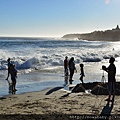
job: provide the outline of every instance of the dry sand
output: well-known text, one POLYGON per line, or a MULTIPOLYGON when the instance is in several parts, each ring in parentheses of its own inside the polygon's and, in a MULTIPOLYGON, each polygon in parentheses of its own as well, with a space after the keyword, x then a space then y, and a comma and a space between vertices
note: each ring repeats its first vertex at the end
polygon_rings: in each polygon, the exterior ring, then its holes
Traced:
POLYGON ((119 120, 120 118, 118 115, 120 113, 120 109, 119 105, 120 101, 120 96, 115 96, 115 101, 113 102, 108 102, 104 100, 108 97, 103 95, 99 95, 97 96, 92 94, 80 92, 78 93, 69 93, 63 89, 59 88, 55 87, 57 88, 51 88, 38 92, 34 92, 21 94, 17 95, 18 94, 2 97, 0 99, 0 120, 67 120, 72 119, 76 120, 77 119, 81 120, 86 119, 90 117, 93 117, 90 115, 93 115, 94 118, 98 118, 103 119, 100 117, 104 117, 106 119, 105 117, 108 116, 113 115, 112 117, 119 120))

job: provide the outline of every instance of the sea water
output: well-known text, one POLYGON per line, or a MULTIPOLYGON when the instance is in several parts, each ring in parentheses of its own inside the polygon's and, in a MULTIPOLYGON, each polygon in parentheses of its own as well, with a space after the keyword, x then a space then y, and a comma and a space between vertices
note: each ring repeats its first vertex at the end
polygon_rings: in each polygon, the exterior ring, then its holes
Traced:
POLYGON ((23 92, 35 91, 44 89, 49 87, 62 86, 64 83, 64 76, 63 63, 65 56, 68 56, 68 60, 69 59, 74 56, 76 66, 78 71, 74 76, 75 81, 74 83, 76 84, 80 82, 79 80, 79 76, 80 72, 79 69, 79 64, 82 63, 84 64, 85 74, 84 82, 89 82, 100 81, 102 76, 103 72, 104 71, 100 70, 102 64, 107 65, 109 65, 108 61, 111 56, 115 57, 116 59, 115 63, 117 68, 117 79, 119 82, 120 69, 119 71, 120 63, 120 58, 119 60, 120 54, 120 42, 110 42, 98 41, 76 40, 72 40, 57 38, 26 38, 28 39, 20 38, 14 39, 10 38, 6 39, 0 39, 0 92, 1 90, 0 95, 6 94, 7 92, 7 81, 5 81, 5 79, 7 75, 7 59, 11 57, 11 62, 15 65, 18 72, 17 85, 18 93, 23 92))

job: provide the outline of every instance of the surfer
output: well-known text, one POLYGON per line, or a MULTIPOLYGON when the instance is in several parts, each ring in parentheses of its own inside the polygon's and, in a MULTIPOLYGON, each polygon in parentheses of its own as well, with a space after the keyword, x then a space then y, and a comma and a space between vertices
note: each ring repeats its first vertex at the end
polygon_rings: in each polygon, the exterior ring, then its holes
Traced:
POLYGON ((115 77, 116 73, 116 66, 114 64, 115 58, 113 57, 111 57, 109 61, 110 64, 107 69, 106 66, 104 66, 103 64, 102 69, 108 73, 108 83, 109 95, 107 99, 105 100, 110 101, 111 95, 112 93, 113 95, 112 101, 113 100, 114 102, 115 92, 115 85, 116 81, 115 77))

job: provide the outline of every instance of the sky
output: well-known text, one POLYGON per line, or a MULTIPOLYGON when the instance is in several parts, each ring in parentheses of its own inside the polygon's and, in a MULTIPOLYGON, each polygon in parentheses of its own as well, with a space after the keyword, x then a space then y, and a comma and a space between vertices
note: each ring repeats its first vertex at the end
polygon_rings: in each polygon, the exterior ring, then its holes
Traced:
POLYGON ((66 34, 77 33, 87 33, 92 32, 96 30, 106 30, 114 28, 118 25, 120 26, 120 0, 0 0, 0 36, 20 36, 41 37, 61 37, 66 34))

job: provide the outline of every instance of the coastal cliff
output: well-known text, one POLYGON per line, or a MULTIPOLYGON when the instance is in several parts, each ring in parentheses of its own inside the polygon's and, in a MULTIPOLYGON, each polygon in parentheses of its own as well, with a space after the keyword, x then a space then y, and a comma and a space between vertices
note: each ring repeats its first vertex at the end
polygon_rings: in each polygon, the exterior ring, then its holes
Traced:
POLYGON ((67 34, 62 37, 62 38, 73 39, 78 38, 80 41, 80 39, 94 41, 120 41, 120 29, 118 25, 117 26, 115 29, 103 31, 95 31, 90 33, 80 34, 67 34))

